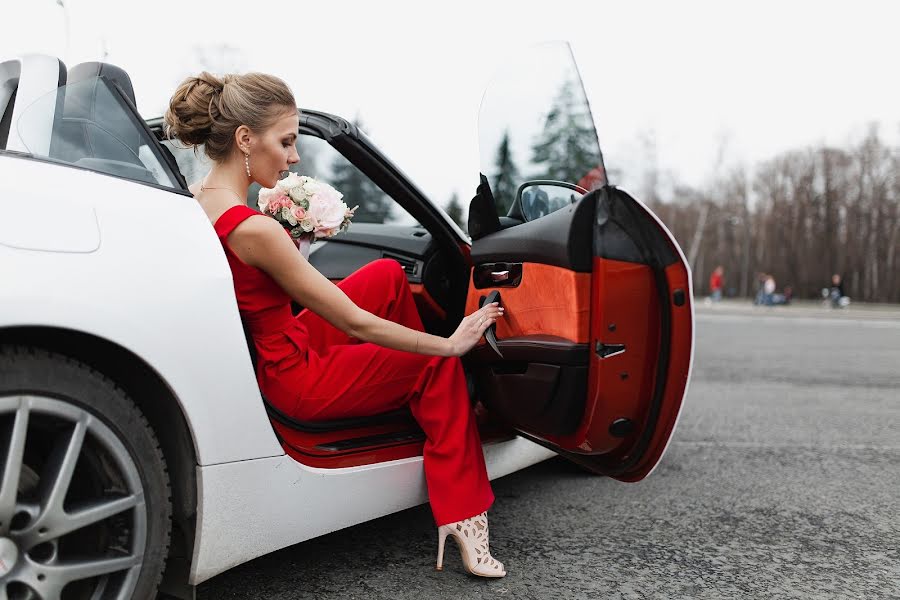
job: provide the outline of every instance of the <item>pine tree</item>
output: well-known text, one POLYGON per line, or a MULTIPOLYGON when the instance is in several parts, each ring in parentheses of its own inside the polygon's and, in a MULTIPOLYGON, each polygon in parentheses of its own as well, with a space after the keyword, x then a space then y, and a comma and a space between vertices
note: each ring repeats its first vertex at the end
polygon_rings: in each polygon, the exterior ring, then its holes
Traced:
POLYGON ((544 178, 578 184, 592 169, 597 168, 601 161, 599 146, 589 108, 580 91, 577 80, 570 78, 562 85, 550 110, 545 119, 543 131, 532 147, 533 154, 532 162, 539 166, 540 171, 534 174, 534 178, 544 178))
POLYGON ((520 175, 511 155, 509 130, 506 130, 498 147, 496 159, 496 173, 491 184, 491 190, 496 203, 498 214, 506 216, 514 200, 517 188, 520 182, 520 175))
POLYGON ((467 226, 463 219, 463 208, 459 200, 458 194, 454 191, 445 209, 447 213, 460 227, 463 231, 467 231, 467 226))
MULTIPOLYGON (((339 153, 334 159, 331 165, 331 185, 344 195, 343 200, 349 208, 359 205, 353 218, 354 223, 387 223, 393 220, 392 209, 394 204, 392 199, 388 196, 372 181, 339 153)), ((357 118, 353 123, 362 130, 362 122, 357 118)))

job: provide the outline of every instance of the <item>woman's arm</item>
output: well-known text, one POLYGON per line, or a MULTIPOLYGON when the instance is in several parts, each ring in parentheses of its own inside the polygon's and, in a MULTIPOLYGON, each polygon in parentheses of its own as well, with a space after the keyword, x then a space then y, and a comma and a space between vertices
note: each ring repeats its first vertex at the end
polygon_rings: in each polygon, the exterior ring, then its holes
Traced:
POLYGON ((251 217, 240 224, 229 237, 229 245, 242 261, 266 272, 298 303, 324 318, 335 327, 352 337, 393 349, 437 356, 459 356, 466 353, 480 338, 483 333, 503 312, 495 305, 486 306, 465 318, 450 339, 417 331, 379 317, 360 308, 338 287, 320 273, 305 260, 280 225, 272 219, 251 217))

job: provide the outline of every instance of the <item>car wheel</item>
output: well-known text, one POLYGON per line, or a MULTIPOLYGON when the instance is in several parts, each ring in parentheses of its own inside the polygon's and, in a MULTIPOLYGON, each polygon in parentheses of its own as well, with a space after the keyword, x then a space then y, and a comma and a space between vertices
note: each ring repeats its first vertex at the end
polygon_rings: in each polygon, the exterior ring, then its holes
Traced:
POLYGON ((0 346, 0 518, 0 598, 21 599, 142 599, 154 598, 167 553, 171 526, 170 488, 165 463, 153 429, 128 395, 111 380, 79 361, 43 350, 0 346))

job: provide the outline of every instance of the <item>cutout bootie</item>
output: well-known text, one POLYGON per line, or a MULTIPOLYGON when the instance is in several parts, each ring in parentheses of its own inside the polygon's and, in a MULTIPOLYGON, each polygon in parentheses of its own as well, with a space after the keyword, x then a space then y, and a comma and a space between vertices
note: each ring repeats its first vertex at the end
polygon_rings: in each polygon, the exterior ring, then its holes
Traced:
POLYGON ((452 536, 456 541, 460 549, 463 564, 470 574, 485 577, 504 577, 506 572, 502 563, 491 556, 489 549, 489 536, 487 514, 484 512, 473 517, 460 521, 438 527, 439 544, 436 570, 442 570, 444 549, 447 536, 452 536))

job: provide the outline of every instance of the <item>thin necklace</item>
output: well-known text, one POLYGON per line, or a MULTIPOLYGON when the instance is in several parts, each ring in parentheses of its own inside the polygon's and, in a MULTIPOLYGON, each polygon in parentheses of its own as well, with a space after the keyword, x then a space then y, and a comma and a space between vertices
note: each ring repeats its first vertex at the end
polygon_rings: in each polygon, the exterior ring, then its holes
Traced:
POLYGON ((213 187, 205 186, 202 182, 200 188, 201 191, 212 190, 222 190, 229 191, 233 194, 243 203, 245 202, 245 198, 241 198, 240 194, 239 194, 232 189, 227 187, 213 187))

